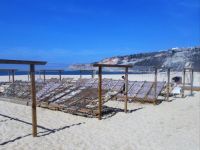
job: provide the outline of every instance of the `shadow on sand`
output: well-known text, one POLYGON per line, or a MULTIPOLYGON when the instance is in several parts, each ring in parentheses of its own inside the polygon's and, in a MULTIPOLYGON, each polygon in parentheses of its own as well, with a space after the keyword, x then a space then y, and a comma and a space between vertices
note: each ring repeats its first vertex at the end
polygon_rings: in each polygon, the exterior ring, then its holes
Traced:
MULTIPOLYGON (((46 130, 44 131, 38 132, 38 136, 36 137, 40 137, 49 135, 63 130, 71 127, 80 125, 85 123, 86 122, 81 122, 83 123, 80 123, 69 125, 63 127, 51 129, 38 125, 37 127, 41 129, 46 130)), ((6 145, 6 144, 14 142, 21 139, 32 135, 30 132, 29 134, 28 134, 21 136, 15 138, 4 142, 0 143, 0 145, 6 145)), ((21 120, 17 118, 15 118, 2 114, 0 114, 0 116, 7 118, 11 119, 9 120, 14 120, 28 125, 32 125, 32 123, 21 120)))
MULTIPOLYGON (((109 107, 112 108, 111 111, 112 112, 103 112, 107 114, 104 114, 102 119, 107 119, 112 117, 118 113, 120 112, 124 112, 124 109, 116 108, 109 107)), ((131 113, 139 110, 144 108, 145 107, 141 107, 136 109, 130 110, 128 110, 127 113, 131 113)))

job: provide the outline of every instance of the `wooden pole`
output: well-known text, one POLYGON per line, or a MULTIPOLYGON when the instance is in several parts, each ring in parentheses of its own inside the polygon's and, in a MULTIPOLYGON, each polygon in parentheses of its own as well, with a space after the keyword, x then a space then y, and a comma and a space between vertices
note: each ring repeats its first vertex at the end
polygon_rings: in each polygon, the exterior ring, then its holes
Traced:
POLYGON ((61 74, 61 70, 59 70, 59 78, 60 82, 62 79, 61 74))
POLYGON ((157 68, 155 68, 155 77, 154 81, 155 79, 154 84, 154 90, 155 94, 154 92, 155 96, 154 94, 155 98, 155 103, 157 98, 156 96, 157 96, 156 92, 157 94, 157 68))
POLYGON ((80 69, 80 80, 82 77, 82 71, 80 69))
POLYGON ((94 78, 94 71, 92 69, 91 73, 92 71, 91 77, 94 78))
POLYGON ((46 80, 46 71, 44 70, 43 74, 44 78, 44 83, 46 80))
POLYGON ((184 93, 185 83, 185 73, 186 71, 184 67, 183 76, 183 81, 182 94, 182 99, 184 97, 184 93))
POLYGON ((31 87, 32 103, 32 133, 33 137, 36 137, 37 135, 37 121, 36 106, 36 96, 35 81, 35 66, 32 64, 30 64, 30 69, 31 83, 31 87))
POLYGON ((99 78, 98 81, 98 93, 99 105, 99 109, 98 107, 99 111, 99 114, 98 119, 101 120, 102 116, 102 68, 103 67, 99 66, 98 77, 99 78))
POLYGON ((28 76, 28 81, 30 81, 30 72, 27 72, 28 76))
POLYGON ((127 113, 127 109, 128 95, 128 67, 126 67, 125 70, 125 104, 124 109, 125 113, 127 113))
POLYGON ((41 80, 41 71, 39 71, 39 77, 41 80))
POLYGON ((15 73, 13 69, 12 71, 12 83, 14 83, 15 79, 14 74, 15 76, 15 73))
POLYGON ((10 71, 9 69, 8 73, 9 77, 9 82, 11 82, 10 71))
POLYGON ((168 78, 167 87, 167 101, 169 101, 169 95, 170 81, 170 68, 168 68, 167 73, 168 78))
POLYGON ((191 95, 193 95, 193 69, 191 69, 191 95))

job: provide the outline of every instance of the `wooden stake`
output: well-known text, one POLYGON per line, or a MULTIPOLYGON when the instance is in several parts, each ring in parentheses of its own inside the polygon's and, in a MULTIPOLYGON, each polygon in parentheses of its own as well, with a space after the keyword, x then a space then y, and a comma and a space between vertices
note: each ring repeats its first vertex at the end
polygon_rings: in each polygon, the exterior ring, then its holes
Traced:
POLYGON ((186 71, 184 67, 183 76, 183 81, 182 94, 182 98, 184 98, 184 94, 185 82, 185 71, 186 71))
POLYGON ((80 69, 80 80, 82 77, 82 71, 80 69))
POLYGON ((59 78, 60 82, 62 79, 61 74, 61 70, 59 70, 59 78))
POLYGON ((154 81, 155 79, 154 84, 154 90, 155 94, 154 92, 155 96, 155 103, 157 98, 156 96, 157 94, 156 95, 157 89, 157 68, 155 68, 155 77, 154 81))
POLYGON ((170 81, 170 68, 168 68, 167 73, 168 78, 167 87, 167 101, 169 101, 169 95, 170 81))
POLYGON ((91 71, 92 73, 91 77, 94 78, 94 70, 91 71))
POLYGON ((193 95, 193 69, 191 69, 191 95, 193 95))
POLYGON ((27 72, 28 76, 28 81, 30 81, 30 72, 27 72))
POLYGON ((16 71, 12 70, 12 82, 13 84, 15 80, 15 76, 14 78, 15 74, 15 72, 16 71))
POLYGON ((127 109, 128 95, 128 67, 126 67, 125 70, 125 104, 124 109, 125 113, 127 113, 127 109))
POLYGON ((44 83, 46 80, 46 71, 44 70, 43 74, 44 78, 44 83))
POLYGON ((41 71, 39 71, 39 77, 41 80, 41 71))
POLYGON ((10 76, 10 69, 8 72, 9 78, 9 83, 11 81, 10 76))
POLYGON ((32 133, 33 137, 36 137, 37 135, 37 121, 36 106, 36 96, 35 81, 35 66, 32 64, 30 64, 30 69, 31 83, 31 87, 32 103, 32 133))
POLYGON ((103 67, 99 66, 98 77, 99 78, 98 81, 98 91, 99 105, 99 109, 98 107, 99 111, 99 114, 98 119, 101 120, 102 116, 102 68, 103 67))

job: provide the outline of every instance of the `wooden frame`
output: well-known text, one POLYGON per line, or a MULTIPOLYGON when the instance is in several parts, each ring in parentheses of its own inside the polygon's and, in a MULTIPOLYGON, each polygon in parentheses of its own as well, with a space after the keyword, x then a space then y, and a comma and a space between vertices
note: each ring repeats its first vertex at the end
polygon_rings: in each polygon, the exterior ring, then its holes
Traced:
POLYGON ((94 78, 94 74, 95 70, 89 69, 91 70, 87 69, 89 70, 85 69, 81 69, 79 70, 80 72, 80 80, 82 77, 82 73, 85 72, 89 71, 92 72, 91 77, 94 78))
POLYGON ((30 61, 24 60, 26 61, 22 60, 12 60, 0 59, 0 64, 14 64, 25 65, 29 65, 30 67, 31 83, 31 87, 32 103, 32 133, 33 137, 36 137, 37 135, 37 121, 36 104, 36 97, 35 80, 35 65, 44 65, 47 63, 43 61, 30 61))
MULTIPOLYGON (((163 68, 161 69, 167 69, 167 91, 166 98, 167 96, 167 101, 169 101, 170 91, 170 73, 171 69, 169 68, 164 67, 156 68, 155 66, 155 82, 154 80, 155 84, 157 84, 157 69, 163 68)), ((155 100, 156 98, 156 87, 157 85, 155 85, 155 100)))
POLYGON ((0 72, 8 72, 9 80, 10 83, 11 81, 10 75, 11 76, 12 74, 12 83, 14 83, 15 79, 15 72, 18 70, 16 69, 0 69, 0 72))
POLYGON ((128 96, 128 68, 132 68, 134 66, 130 65, 126 65, 110 64, 93 64, 94 67, 98 67, 98 95, 99 103, 98 108, 99 106, 98 110, 99 109, 98 119, 101 120, 102 116, 102 68, 105 67, 112 67, 121 68, 125 68, 125 100, 124 109, 125 113, 127 112, 127 108, 128 96))
POLYGON ((190 84, 191 84, 190 87, 190 93, 191 97, 193 94, 193 83, 194 73, 194 69, 192 68, 184 68, 183 73, 183 85, 182 94, 182 98, 186 95, 184 94, 185 92, 184 93, 185 87, 185 76, 187 71, 191 73, 191 76, 190 81, 191 79, 190 84))
POLYGON ((44 78, 43 77, 45 83, 46 80, 46 72, 58 72, 59 74, 59 79, 61 82, 62 78, 62 72, 64 72, 64 70, 50 70, 44 69, 46 70, 40 70, 40 72, 43 72, 43 76, 44 78))

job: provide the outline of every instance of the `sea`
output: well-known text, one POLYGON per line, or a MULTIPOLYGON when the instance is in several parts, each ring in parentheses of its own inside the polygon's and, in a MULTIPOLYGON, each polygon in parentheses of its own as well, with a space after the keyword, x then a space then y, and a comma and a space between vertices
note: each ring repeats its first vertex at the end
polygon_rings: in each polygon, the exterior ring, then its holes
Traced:
MULTIPOLYGON (((62 75, 81 75, 79 74, 84 75, 92 75, 92 72, 88 72, 72 71, 64 71, 63 70, 62 75)), ((102 74, 123 74, 126 72, 118 71, 103 71, 102 74)), ((26 71, 17 71, 16 70, 15 75, 26 75, 29 73, 26 71)), ((49 71, 44 74, 48 75, 57 75, 60 73, 53 71, 54 72, 49 71)), ((2 73, 0 70, 0 76, 10 75, 8 74, 10 73, 6 72, 2 71, 2 73)), ((129 72, 129 74, 143 74, 147 72, 145 72, 129 72)), ((43 74, 42 72, 37 72, 36 70, 35 74, 38 75, 43 74)), ((93 73, 96 74, 98 74, 98 72, 93 73)))

